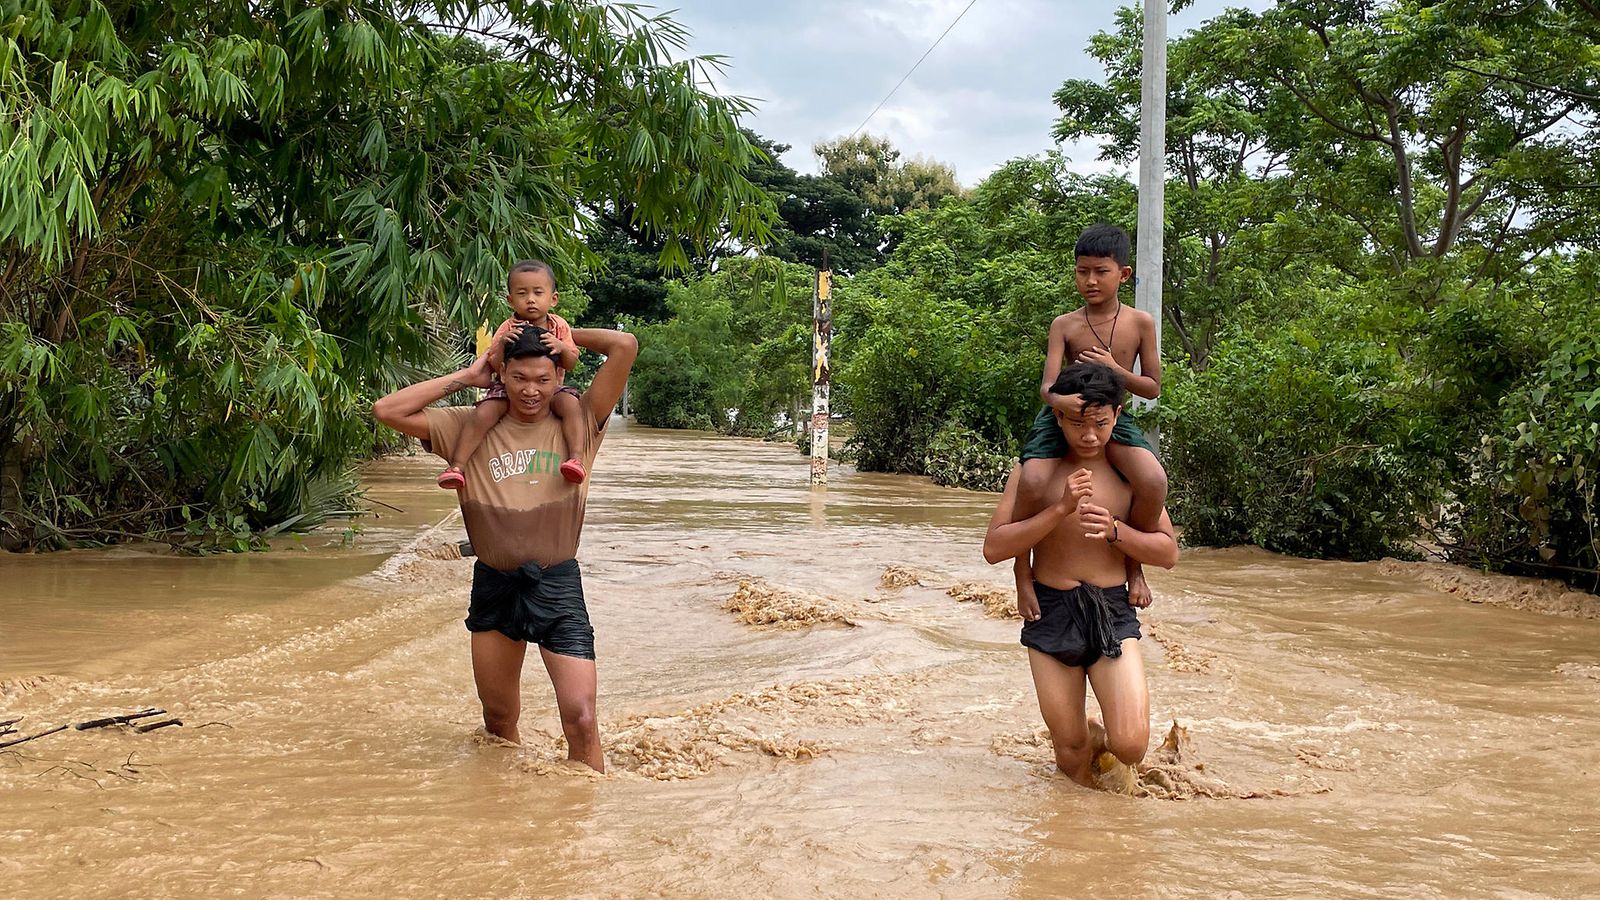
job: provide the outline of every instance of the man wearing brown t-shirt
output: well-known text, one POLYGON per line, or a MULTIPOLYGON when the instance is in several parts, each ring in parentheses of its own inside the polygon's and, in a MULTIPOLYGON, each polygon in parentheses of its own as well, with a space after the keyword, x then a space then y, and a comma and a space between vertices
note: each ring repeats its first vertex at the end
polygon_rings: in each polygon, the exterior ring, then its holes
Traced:
MULTIPOLYGON (((547 403, 562 385, 562 372, 533 327, 510 339, 503 377, 511 407, 463 467, 466 478, 459 500, 468 537, 478 556, 468 617, 473 668, 487 731, 509 741, 519 742, 520 674, 528 642, 536 642, 553 685, 570 758, 605 771, 595 712, 597 680, 593 641, 576 561, 589 480, 576 485, 559 476, 560 462, 577 456, 591 472, 605 425, 622 393, 638 349, 633 335, 602 329, 574 329, 574 342, 607 358, 580 402, 588 445, 570 449, 547 403)), ((461 389, 489 387, 493 372, 482 356, 459 372, 406 387, 375 402, 372 412, 380 422, 423 441, 447 460, 472 410, 468 407, 435 408, 430 405, 461 389)))

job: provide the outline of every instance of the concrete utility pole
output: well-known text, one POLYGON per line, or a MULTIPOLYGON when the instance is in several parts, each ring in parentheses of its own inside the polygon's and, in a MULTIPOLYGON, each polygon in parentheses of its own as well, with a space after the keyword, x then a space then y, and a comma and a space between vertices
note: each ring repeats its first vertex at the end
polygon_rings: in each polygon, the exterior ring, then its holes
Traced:
POLYGON ((1145 0, 1143 46, 1137 234, 1136 308, 1150 314, 1154 319, 1158 352, 1161 345, 1162 307, 1167 61, 1167 0, 1145 0))
POLYGON ((814 485, 826 485, 829 454, 829 425, 831 378, 830 355, 831 331, 831 269, 818 269, 814 286, 813 359, 813 406, 811 432, 810 461, 811 469, 810 484, 814 485))

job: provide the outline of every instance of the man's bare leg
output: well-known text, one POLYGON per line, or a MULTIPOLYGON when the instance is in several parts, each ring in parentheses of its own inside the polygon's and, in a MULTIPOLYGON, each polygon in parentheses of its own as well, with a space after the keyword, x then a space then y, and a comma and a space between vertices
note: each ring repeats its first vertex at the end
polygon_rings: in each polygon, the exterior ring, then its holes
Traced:
POLYGON ((553 653, 541 647, 540 652, 555 691, 562 729, 569 747, 568 758, 585 763, 597 772, 605 773, 605 764, 598 731, 596 712, 597 684, 597 670, 595 661, 553 653))
POLYGON ((1106 748, 1122 762, 1131 766, 1144 758, 1149 744, 1149 695, 1143 663, 1137 639, 1129 638, 1121 642, 1123 653, 1117 658, 1102 658, 1088 668, 1087 677, 1105 718, 1106 748))
POLYGON ((1084 707, 1086 697, 1085 674, 1082 668, 1066 666, 1048 655, 1029 648, 1029 659, 1040 710, 1051 736, 1057 767, 1072 780, 1087 787, 1095 787, 1090 764, 1100 748, 1095 745, 1084 707))
MULTIPOLYGON (((1154 454, 1142 448, 1111 442, 1106 447, 1106 458, 1128 481, 1132 491, 1132 501, 1127 518, 1129 524, 1142 531, 1154 531, 1158 526, 1168 493, 1168 480, 1163 466, 1154 454)), ((1129 594, 1129 603, 1136 608, 1147 608, 1153 600, 1140 563, 1128 558, 1125 562, 1129 594)))
POLYGON ((484 631, 471 634, 471 652, 474 676, 483 713, 485 728, 491 734, 513 743, 521 743, 517 725, 520 717, 520 674, 526 651, 526 642, 513 640, 496 631, 484 631))

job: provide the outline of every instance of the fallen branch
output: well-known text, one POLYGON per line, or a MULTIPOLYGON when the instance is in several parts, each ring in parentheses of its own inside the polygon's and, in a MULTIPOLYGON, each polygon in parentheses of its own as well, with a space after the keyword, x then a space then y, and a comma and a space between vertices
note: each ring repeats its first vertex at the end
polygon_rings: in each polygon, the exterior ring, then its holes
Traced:
POLYGON ((182 726, 182 722, 175 718, 166 720, 150 724, 134 726, 134 731, 140 733, 144 733, 168 726, 182 726))
POLYGON ((137 719, 166 714, 166 710, 162 709, 149 708, 144 711, 137 713, 120 716, 115 716, 78 723, 74 726, 76 730, 85 730, 117 724, 125 724, 137 719))
POLYGON ((0 728, 6 728, 14 725, 22 720, 25 716, 2 721, 0 721, 0 728))
POLYGON ((0 744, 0 749, 13 746, 65 730, 70 726, 65 724, 55 728, 32 735, 5 742, 0 744))
POLYGON ((76 777, 93 782, 99 788, 103 790, 104 786, 99 780, 65 765, 57 765, 38 773, 37 777, 41 777, 58 771, 67 773, 76 777))

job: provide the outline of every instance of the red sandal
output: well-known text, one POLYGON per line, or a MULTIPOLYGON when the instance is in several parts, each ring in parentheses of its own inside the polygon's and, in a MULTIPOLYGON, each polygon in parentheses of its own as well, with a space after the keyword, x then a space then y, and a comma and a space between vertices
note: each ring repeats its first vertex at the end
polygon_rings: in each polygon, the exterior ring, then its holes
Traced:
POLYGON ((439 474, 437 481, 438 486, 443 489, 460 490, 466 486, 466 481, 459 467, 452 465, 439 474))
POLYGON ((583 482, 586 478, 586 470, 577 458, 567 460, 560 465, 559 472, 566 480, 574 484, 583 482))

